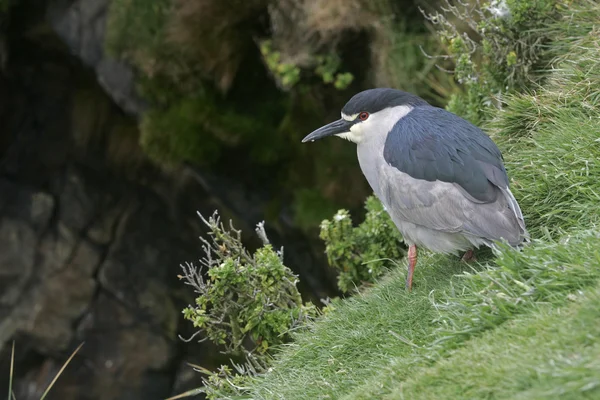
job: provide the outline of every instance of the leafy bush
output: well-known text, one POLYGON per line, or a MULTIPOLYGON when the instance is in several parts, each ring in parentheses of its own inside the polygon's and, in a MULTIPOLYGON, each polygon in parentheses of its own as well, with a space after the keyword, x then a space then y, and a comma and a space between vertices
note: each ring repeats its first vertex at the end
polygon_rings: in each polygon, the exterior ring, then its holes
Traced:
POLYGON ((240 365, 234 364, 235 372, 228 366, 222 366, 215 372, 196 366, 196 369, 206 374, 204 391, 210 399, 222 398, 225 394, 238 394, 241 386, 249 377, 265 371, 268 364, 268 352, 289 340, 289 333, 302 327, 318 313, 316 307, 310 303, 304 304, 296 286, 298 278, 283 263, 283 250, 275 251, 269 243, 262 224, 257 225, 257 233, 265 244, 252 255, 241 244, 241 232, 232 227, 226 230, 216 212, 208 220, 198 214, 208 229, 209 239, 201 238, 205 254, 198 269, 192 262, 182 265, 183 274, 180 278, 193 287, 197 295, 196 302, 183 310, 184 318, 193 323, 194 327, 199 329, 193 337, 202 334, 207 339, 224 348, 226 353, 237 356, 243 356, 244 362, 240 365), (207 272, 207 279, 202 275, 207 272))
MULTIPOLYGON (((281 52, 273 49, 273 45, 272 40, 264 40, 260 45, 260 50, 265 63, 280 88, 284 90, 289 90, 300 82, 302 69, 292 61, 283 61, 281 52)), ((312 73, 320 78, 326 84, 332 84, 336 89, 341 90, 345 89, 352 83, 354 76, 348 72, 339 72, 341 65, 341 60, 337 54, 333 53, 328 53, 324 55, 320 54, 316 54, 311 57, 312 61, 309 65, 312 69, 312 73)))
POLYGON ((503 94, 514 89, 522 90, 538 83, 543 75, 542 71, 553 55, 547 50, 552 37, 547 25, 558 18, 561 10, 568 6, 567 0, 513 0, 469 3, 460 1, 455 5, 445 0, 444 13, 437 12, 427 17, 436 26, 442 42, 447 46, 449 54, 443 58, 451 58, 455 63, 454 73, 457 80, 466 87, 466 92, 455 92, 449 99, 448 109, 477 124, 486 119, 490 112, 490 107, 499 108, 503 94))
MULTIPOLYGON (((317 309, 311 304, 304 304, 297 288, 297 277, 283 263, 283 250, 276 252, 268 242, 253 254, 249 253, 241 243, 241 231, 235 230, 231 225, 230 230, 226 230, 216 212, 207 220, 199 214, 203 222, 209 229, 210 241, 202 238, 205 257, 200 261, 201 268, 195 267, 193 263, 187 263, 183 268, 186 284, 191 285, 198 295, 195 305, 191 305, 184 310, 184 317, 205 333, 207 338, 219 345, 223 345, 228 353, 249 355, 254 352, 265 353, 271 347, 286 342, 289 330, 304 324, 306 320, 315 315, 317 309), (208 279, 203 278, 202 269, 206 268, 208 279), (247 350, 248 340, 251 339, 252 347, 247 350)), ((266 236, 261 229, 261 237, 266 240, 266 236)))
POLYGON ((342 291, 347 292, 367 283, 372 283, 385 272, 387 267, 401 259, 404 253, 400 234, 379 200, 372 195, 365 201, 366 216, 364 221, 354 228, 348 210, 339 210, 331 220, 324 220, 321 224, 321 230, 320 237, 325 241, 327 258, 330 265, 339 270, 338 285, 342 291))

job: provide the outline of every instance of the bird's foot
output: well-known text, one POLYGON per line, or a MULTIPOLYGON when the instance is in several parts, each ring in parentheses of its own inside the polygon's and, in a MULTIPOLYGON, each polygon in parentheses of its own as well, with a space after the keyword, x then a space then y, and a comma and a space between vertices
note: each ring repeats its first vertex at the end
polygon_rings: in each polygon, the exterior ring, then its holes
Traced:
POLYGON ((461 260, 466 263, 473 262, 477 261, 473 250, 471 249, 467 251, 466 251, 461 260))

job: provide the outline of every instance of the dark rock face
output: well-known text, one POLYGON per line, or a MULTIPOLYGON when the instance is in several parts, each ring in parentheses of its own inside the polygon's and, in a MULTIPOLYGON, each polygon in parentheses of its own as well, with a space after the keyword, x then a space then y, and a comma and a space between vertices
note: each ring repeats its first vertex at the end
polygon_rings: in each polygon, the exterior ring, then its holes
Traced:
MULTIPOLYGON (((80 342, 86 342, 77 358, 58 382, 50 397, 57 399, 137 399, 164 398, 172 394, 179 364, 186 360, 214 359, 215 350, 183 345, 177 335, 190 333, 181 318, 180 308, 191 301, 190 293, 176 279, 179 261, 198 259, 200 254, 197 238, 201 231, 192 219, 196 208, 207 213, 206 194, 195 185, 187 203, 180 201, 172 187, 173 196, 166 198, 158 194, 160 186, 169 186, 168 177, 142 161, 131 178, 118 171, 118 164, 110 160, 107 135, 118 126, 127 124, 127 119, 102 93, 80 65, 61 52, 38 47, 45 37, 40 42, 23 40, 12 54, 9 72, 4 80, 3 139, 0 177, 0 376, 8 376, 5 360, 9 360, 9 344, 13 338, 17 345, 16 394, 18 399, 37 399, 70 353, 80 342), (82 125, 74 112, 85 110, 95 123, 82 125), (78 143, 87 138, 94 145, 87 148, 78 143), (91 95, 80 97, 81 90, 91 95)), ((187 386, 198 386, 201 378, 196 374, 188 377, 187 386)), ((191 190, 183 182, 181 191, 191 190)), ((129 156, 136 158, 134 146, 129 156)))
MULTIPOLYGON (((27 8, 42 2, 24 0, 6 35, 9 51, 5 68, 0 71, 0 393, 5 393, 11 340, 16 340, 16 395, 19 400, 38 399, 72 351, 83 341, 85 345, 55 385, 48 399, 160 399, 199 386, 201 377, 185 364, 186 360, 210 368, 227 361, 211 344, 183 343, 177 335, 189 336, 191 327, 182 318, 180 310, 193 300, 193 293, 176 279, 180 262, 197 260, 201 254, 198 236, 203 234, 195 211, 210 214, 216 207, 248 235, 262 218, 263 194, 246 192, 242 184, 221 179, 218 174, 184 168, 174 171, 162 171, 148 162, 138 147, 136 122, 129 115, 139 115, 145 107, 133 92, 132 73, 126 66, 104 57, 102 46, 107 0, 56 1, 28 13, 27 8)), ((286 246, 286 261, 302 278, 304 290, 312 300, 332 294, 333 277, 324 271, 311 243, 297 233, 283 213, 277 230, 268 232, 275 246, 286 246)))
POLYGON ((109 96, 125 111, 133 115, 138 116, 144 111, 146 107, 142 99, 137 96, 134 89, 133 71, 129 66, 119 61, 106 56, 103 49, 106 22, 108 10, 110 4, 110 0, 79 0, 77 1, 57 1, 51 2, 48 8, 47 19, 52 27, 67 46, 72 54, 76 56, 86 65, 90 67, 95 71, 98 81, 109 96))

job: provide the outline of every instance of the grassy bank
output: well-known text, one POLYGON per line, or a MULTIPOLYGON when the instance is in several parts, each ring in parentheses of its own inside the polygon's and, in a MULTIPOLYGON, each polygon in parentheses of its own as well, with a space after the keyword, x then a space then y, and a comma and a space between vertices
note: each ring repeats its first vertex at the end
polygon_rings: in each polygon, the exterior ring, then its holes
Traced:
POLYGON ((556 56, 543 86, 509 96, 487 127, 503 150, 514 190, 535 240, 522 253, 506 249, 473 267, 458 263, 453 257, 426 255, 421 258, 417 271, 415 290, 409 294, 404 291, 405 267, 396 268, 375 285, 352 298, 334 303, 334 309, 314 324, 309 331, 297 334, 294 341, 278 353, 269 372, 253 380, 247 390, 250 399, 385 399, 492 398, 496 399, 600 398, 600 281, 600 180, 600 37, 595 22, 600 14, 599 6, 587 1, 583 9, 565 12, 560 25, 547 27, 556 33, 552 49, 556 56))

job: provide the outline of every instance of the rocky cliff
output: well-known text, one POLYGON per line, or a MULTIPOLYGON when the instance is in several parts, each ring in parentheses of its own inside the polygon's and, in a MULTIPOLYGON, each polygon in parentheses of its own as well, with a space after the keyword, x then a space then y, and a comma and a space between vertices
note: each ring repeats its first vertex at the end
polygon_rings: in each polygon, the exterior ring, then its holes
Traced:
MULTIPOLYGON (((209 213, 216 208, 248 233, 262 218, 269 193, 217 173, 190 167, 161 168, 150 162, 139 148, 138 118, 145 110, 144 102, 135 94, 132 70, 128 66, 105 55, 103 47, 107 0, 50 1, 20 1, 12 8, 2 24, 3 66, 0 72, 0 394, 5 389, 11 340, 16 340, 16 393, 18 400, 37 399, 73 349, 83 341, 84 347, 63 375, 48 398, 55 399, 159 399, 199 385, 199 376, 184 363, 188 361, 210 367, 224 361, 218 350, 206 344, 184 343, 177 336, 190 334, 187 324, 182 321, 180 309, 191 301, 192 293, 177 280, 180 262, 197 259, 201 255, 198 237, 202 232, 195 212, 209 213)), ((288 214, 280 213, 269 233, 276 245, 285 245, 288 265, 301 275, 307 297, 317 299, 332 293, 333 278, 325 268, 318 246, 293 227, 288 214)), ((258 243, 248 236, 249 247, 258 243)))

